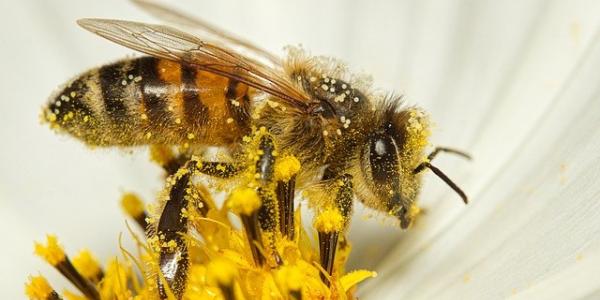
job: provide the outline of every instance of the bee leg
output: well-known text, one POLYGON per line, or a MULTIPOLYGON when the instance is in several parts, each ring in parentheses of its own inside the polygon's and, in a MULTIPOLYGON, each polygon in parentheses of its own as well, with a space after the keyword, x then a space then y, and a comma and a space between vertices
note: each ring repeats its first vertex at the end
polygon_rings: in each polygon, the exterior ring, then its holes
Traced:
POLYGON ((234 176, 238 174, 241 170, 243 169, 231 163, 223 162, 200 161, 192 159, 195 163, 195 167, 196 171, 211 176, 221 178, 229 178, 234 176))
POLYGON ((192 173, 186 168, 184 172, 177 172, 175 175, 175 180, 169 192, 169 198, 164 207, 159 220, 156 233, 160 240, 161 248, 160 246, 159 268, 162 275, 158 280, 159 294, 162 299, 167 299, 170 294, 162 283, 167 282, 169 290, 178 300, 182 297, 186 283, 189 264, 186 240, 183 235, 188 231, 187 217, 181 211, 188 209, 191 180, 192 173))
MULTIPOLYGON (((334 270, 335 258, 340 237, 342 235, 342 240, 344 240, 343 236, 348 226, 352 212, 353 206, 353 191, 352 176, 348 174, 344 174, 335 178, 335 183, 338 187, 334 204, 335 208, 333 211, 323 212, 318 216, 315 226, 318 232, 320 255, 320 263, 324 270, 331 276, 334 270)), ((320 278, 329 286, 330 281, 323 273, 320 278)))
MULTIPOLYGON (((275 146, 271 137, 267 135, 263 135, 259 142, 259 157, 256 163, 256 175, 259 185, 257 191, 262 203, 258 211, 258 218, 262 233, 266 234, 269 241, 269 246, 271 250, 275 250, 275 233, 278 228, 279 212, 276 197, 274 190, 275 146)), ((283 263, 276 251, 271 251, 274 259, 277 264, 283 263)))

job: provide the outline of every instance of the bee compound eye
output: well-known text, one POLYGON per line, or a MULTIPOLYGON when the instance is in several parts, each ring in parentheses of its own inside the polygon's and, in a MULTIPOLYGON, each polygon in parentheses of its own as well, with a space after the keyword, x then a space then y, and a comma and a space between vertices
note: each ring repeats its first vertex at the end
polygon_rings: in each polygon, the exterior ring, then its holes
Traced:
POLYGON ((388 189, 393 188, 394 182, 398 180, 399 172, 399 155, 397 147, 394 141, 390 136, 380 135, 381 136, 376 136, 371 139, 369 147, 369 156, 368 156, 370 167, 371 177, 376 185, 385 187, 388 189))

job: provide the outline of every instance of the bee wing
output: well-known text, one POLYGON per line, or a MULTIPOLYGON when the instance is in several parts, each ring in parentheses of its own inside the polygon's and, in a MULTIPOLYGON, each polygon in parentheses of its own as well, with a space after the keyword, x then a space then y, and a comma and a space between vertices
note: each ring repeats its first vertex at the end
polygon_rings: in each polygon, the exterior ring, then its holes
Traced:
POLYGON ((257 46, 252 43, 223 30, 201 19, 180 12, 154 1, 148 0, 132 0, 130 1, 151 15, 168 23, 179 26, 195 34, 205 37, 210 37, 213 41, 222 42, 228 46, 245 54, 249 54, 253 57, 262 60, 274 66, 281 67, 282 63, 280 58, 257 46))
POLYGON ((280 70, 272 69, 257 61, 241 55, 228 49, 202 40, 195 36, 167 26, 119 20, 101 19, 82 19, 77 21, 83 28, 123 46, 160 58, 176 61, 195 66, 199 69, 233 79, 270 94, 297 106, 305 106, 310 97, 294 86, 280 70))

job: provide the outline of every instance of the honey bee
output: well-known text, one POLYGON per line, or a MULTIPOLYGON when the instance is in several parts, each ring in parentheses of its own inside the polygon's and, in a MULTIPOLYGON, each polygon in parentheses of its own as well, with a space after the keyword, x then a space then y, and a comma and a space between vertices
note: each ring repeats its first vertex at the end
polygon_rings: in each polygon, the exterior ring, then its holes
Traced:
MULTIPOLYGON (((415 203, 421 187, 421 170, 430 169, 467 202, 466 194, 430 161, 439 153, 449 152, 469 157, 460 151, 440 147, 425 155, 430 131, 428 115, 419 108, 404 104, 400 97, 380 95, 372 91, 367 83, 349 74, 342 65, 331 59, 311 56, 299 48, 289 48, 287 58, 281 59, 245 41, 203 22, 148 1, 134 1, 140 6, 166 19, 194 29, 192 34, 168 26, 110 19, 80 19, 78 25, 113 42, 148 55, 135 58, 130 58, 89 70, 68 83, 52 97, 43 112, 44 118, 53 126, 72 135, 90 146, 179 146, 192 152, 205 146, 219 146, 228 150, 233 159, 230 163, 205 161, 193 165, 202 173, 222 177, 236 177, 242 165, 236 163, 245 147, 244 138, 260 127, 265 133, 257 144, 261 154, 254 166, 260 182, 267 184, 278 180, 274 176, 274 166, 283 153, 296 157, 302 166, 293 184, 281 185, 285 190, 275 196, 289 202, 297 186, 299 190, 309 186, 332 186, 326 183, 339 182, 341 187, 334 196, 345 216, 351 213, 352 199, 356 198, 367 206, 398 219, 401 227, 406 230, 413 221, 415 203)), ((290 235, 291 212, 277 221, 285 234, 290 235)), ((188 155, 177 166, 182 166, 192 159, 188 155)), ((182 227, 172 226, 163 230, 171 232, 182 227)), ((157 230, 166 217, 166 207, 157 230)), ((268 216, 262 216, 261 223, 267 223, 268 216)), ((273 223, 262 228, 267 231, 273 223)))
POLYGON ((321 172, 324 180, 347 174, 352 176, 357 198, 368 206, 399 218, 404 229, 411 223, 408 212, 417 197, 420 185, 420 171, 428 167, 453 188, 466 201, 465 194, 429 161, 440 151, 462 153, 446 148, 437 148, 427 159, 423 152, 427 145, 428 123, 426 112, 414 107, 405 107, 399 97, 381 98, 355 86, 344 77, 348 76, 314 58, 293 51, 285 61, 249 43, 235 38, 200 21, 145 1, 137 1, 138 5, 155 12, 161 8, 166 19, 177 18, 222 39, 216 42, 210 42, 191 34, 167 26, 117 20, 97 19, 84 19, 77 21, 80 26, 114 42, 149 55, 120 61, 87 71, 70 82, 51 98, 43 113, 47 121, 92 146, 191 145, 222 146, 237 149, 243 137, 250 133, 252 127, 266 127, 278 145, 300 159, 303 173, 310 174, 321 172), (248 51, 258 60, 245 55, 248 51), (232 48, 244 50, 235 53, 232 48))

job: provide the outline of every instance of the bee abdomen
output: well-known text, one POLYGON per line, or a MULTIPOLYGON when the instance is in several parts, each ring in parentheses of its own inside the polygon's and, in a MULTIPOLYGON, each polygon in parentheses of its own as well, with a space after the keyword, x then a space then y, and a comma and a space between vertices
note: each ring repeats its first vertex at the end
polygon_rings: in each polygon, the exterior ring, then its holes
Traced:
POLYGON ((141 57, 136 59, 121 61, 88 71, 74 80, 51 100, 45 111, 45 118, 54 126, 62 129, 92 145, 106 146, 117 145, 127 146, 149 144, 174 144, 199 143, 215 145, 231 143, 241 138, 249 128, 250 100, 247 93, 249 87, 229 79, 199 70, 195 67, 152 57, 141 57))

